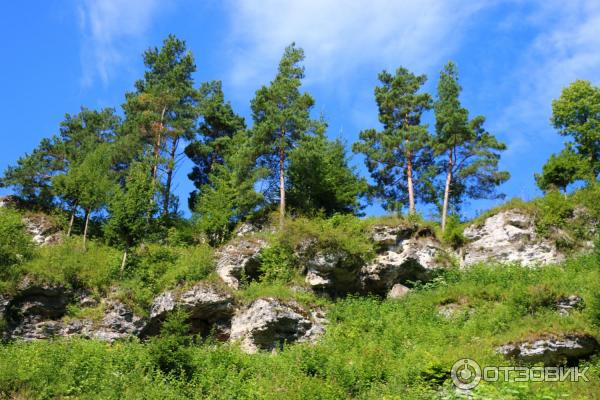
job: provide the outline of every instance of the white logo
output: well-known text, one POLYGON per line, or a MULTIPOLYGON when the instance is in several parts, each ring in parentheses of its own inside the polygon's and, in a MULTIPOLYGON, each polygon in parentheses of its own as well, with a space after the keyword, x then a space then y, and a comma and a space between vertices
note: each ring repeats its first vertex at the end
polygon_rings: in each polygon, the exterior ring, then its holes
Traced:
POLYGON ((481 368, 478 363, 470 359, 459 359, 453 366, 451 372, 451 377, 454 384, 458 389, 469 390, 475 388, 481 380, 481 368))

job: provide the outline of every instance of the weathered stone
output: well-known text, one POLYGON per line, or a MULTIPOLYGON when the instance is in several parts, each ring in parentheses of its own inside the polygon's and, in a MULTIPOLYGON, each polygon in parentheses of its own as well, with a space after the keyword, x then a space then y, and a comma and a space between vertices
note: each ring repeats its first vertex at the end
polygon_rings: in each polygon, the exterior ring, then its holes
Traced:
POLYGON ((569 314, 573 310, 583 308, 584 304, 582 298, 576 295, 569 295, 571 296, 564 297, 558 300, 556 306, 559 314, 565 316, 569 314))
POLYGON ((225 292, 205 283, 200 283, 187 290, 182 292, 169 291, 162 294, 155 299, 152 306, 148 323, 141 336, 153 335, 158 333, 163 322, 170 313, 178 309, 185 311, 189 316, 189 320, 192 329, 192 333, 208 334, 211 328, 215 328, 215 332, 218 337, 227 337, 227 325, 234 311, 233 304, 233 299, 231 295, 225 292))
POLYGON ((592 335, 574 333, 561 336, 552 336, 544 337, 534 340, 506 344, 501 346, 496 349, 498 353, 525 363, 542 363, 546 366, 576 365, 579 360, 586 359, 600 351, 600 345, 592 335))
POLYGON ((397 283, 405 284, 410 281, 427 281, 431 276, 434 270, 443 266, 437 259, 444 251, 440 243, 434 237, 414 237, 409 239, 401 240, 398 245, 379 255, 369 264, 363 267, 360 273, 360 277, 363 291, 381 294, 385 294, 397 283))
POLYGON ((218 274, 227 285, 238 290, 242 276, 253 280, 258 276, 260 265, 259 257, 260 251, 267 246, 266 240, 258 237, 249 237, 240 239, 228 244, 219 250, 217 257, 217 265, 216 269, 218 274))
POLYGON ((25 229, 32 237, 33 242, 39 245, 46 245, 59 243, 62 239, 62 235, 60 231, 60 227, 53 222, 47 215, 38 213, 39 214, 34 214, 23 217, 23 222, 25 229))
POLYGON ((541 265, 560 262, 564 260, 564 255, 559 252, 554 242, 540 237, 536 234, 533 217, 518 209, 514 209, 500 212, 486 219, 482 225, 471 225, 465 229, 464 236, 470 241, 463 249, 464 258, 461 265, 466 266, 482 262, 519 263, 526 266, 541 265))
POLYGON ((105 303, 105 313, 100 327, 92 332, 92 337, 97 339, 111 342, 115 340, 132 336, 136 336, 140 334, 144 328, 146 323, 144 319, 135 315, 133 311, 119 301, 110 300, 105 303))
POLYGON ((230 340, 239 341, 243 350, 249 353, 254 353, 260 350, 274 350, 282 348, 285 343, 312 341, 323 332, 323 317, 317 313, 308 316, 296 303, 290 302, 286 303, 272 298, 257 299, 249 306, 237 312, 232 319, 230 340))
POLYGON ((405 297, 410 292, 409 288, 401 284, 394 284, 388 293, 387 296, 388 299, 399 299, 405 297))

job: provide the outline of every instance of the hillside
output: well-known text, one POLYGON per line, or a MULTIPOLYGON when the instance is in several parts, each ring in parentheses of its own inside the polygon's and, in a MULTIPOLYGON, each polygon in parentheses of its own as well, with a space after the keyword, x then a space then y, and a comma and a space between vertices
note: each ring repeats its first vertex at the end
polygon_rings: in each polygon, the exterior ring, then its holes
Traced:
POLYGON ((13 198, 4 198, 0 212, 3 257, 14 261, 3 268, 0 287, 5 343, 0 346, 0 396, 7 398, 149 398, 295 399, 318 398, 403 399, 460 398, 466 394, 454 388, 450 372, 455 361, 468 357, 483 365, 531 365, 588 367, 589 382, 483 382, 470 392, 472 398, 514 399, 597 398, 600 388, 600 268, 600 256, 593 246, 600 217, 599 187, 592 185, 567 196, 554 192, 530 202, 513 200, 466 223, 452 223, 444 235, 437 224, 415 216, 359 219, 353 216, 288 219, 282 229, 265 217, 239 225, 231 240, 215 248, 192 239, 184 226, 170 230, 166 240, 146 243, 131 252, 126 269, 121 269, 122 253, 93 234, 84 251, 80 234, 66 236, 66 220, 58 213, 32 212, 13 198))

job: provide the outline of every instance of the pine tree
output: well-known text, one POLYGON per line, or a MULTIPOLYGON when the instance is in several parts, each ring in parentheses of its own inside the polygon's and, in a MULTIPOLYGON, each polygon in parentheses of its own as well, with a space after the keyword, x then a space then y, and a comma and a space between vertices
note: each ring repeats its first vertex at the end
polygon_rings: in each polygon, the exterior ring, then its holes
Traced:
POLYGON ((127 133, 137 138, 139 143, 148 148, 152 160, 151 169, 152 181, 156 188, 163 187, 162 214, 166 215, 171 211, 172 201, 171 188, 177 162, 180 141, 192 138, 197 117, 196 101, 197 93, 193 87, 192 75, 196 69, 193 56, 186 48, 185 42, 170 34, 164 41, 162 47, 149 49, 144 54, 144 63, 147 69, 142 80, 135 82, 135 92, 126 94, 126 102, 123 106, 126 115, 125 128, 127 133), (164 178, 161 182, 160 172, 164 172, 164 178))
MULTIPOLYGON (((304 76, 304 68, 300 64, 304 58, 304 51, 292 44, 286 48, 280 63, 276 77, 270 84, 259 89, 251 103, 252 114, 254 122, 252 133, 260 165, 267 167, 271 172, 271 182, 278 180, 280 226, 283 226, 286 207, 286 180, 285 175, 287 154, 307 132, 313 123, 310 118, 310 111, 314 104, 313 98, 307 93, 300 93, 301 80, 304 76)), ((273 186, 271 186, 267 194, 272 197, 273 186)))
POLYGON ((507 147, 482 127, 486 119, 480 115, 469 121, 468 111, 460 104, 459 96, 462 89, 458 82, 458 73, 454 63, 450 62, 443 68, 438 85, 438 98, 435 104, 436 131, 435 144, 437 154, 443 157, 442 168, 445 174, 445 181, 443 187, 442 220, 442 229, 445 230, 449 205, 453 205, 457 211, 465 198, 481 199, 503 197, 495 192, 497 186, 509 179, 509 173, 504 171, 498 171, 499 153, 507 147))
POLYGON ((383 130, 367 129, 360 133, 360 142, 354 143, 353 150, 365 154, 365 162, 368 169, 376 183, 374 190, 376 196, 384 200, 384 206, 388 209, 395 209, 400 204, 408 204, 410 213, 415 211, 415 187, 420 185, 419 173, 427 169, 432 161, 429 145, 430 139, 426 125, 421 124, 422 113, 431 108, 431 96, 426 93, 418 93, 426 80, 426 75, 416 76, 404 68, 398 68, 394 76, 384 70, 378 75, 382 85, 375 88, 375 97, 379 111, 379 120, 383 126, 383 130))
POLYGON ((194 210, 199 188, 210 183, 210 175, 218 164, 223 164, 226 155, 231 145, 232 139, 237 132, 245 130, 246 126, 243 117, 237 115, 233 110, 230 103, 225 101, 220 80, 201 84, 199 91, 198 113, 202 117, 198 130, 199 135, 197 139, 189 143, 185 149, 185 153, 195 165, 188 175, 189 179, 193 181, 197 189, 191 193, 188 202, 190 210, 194 210))

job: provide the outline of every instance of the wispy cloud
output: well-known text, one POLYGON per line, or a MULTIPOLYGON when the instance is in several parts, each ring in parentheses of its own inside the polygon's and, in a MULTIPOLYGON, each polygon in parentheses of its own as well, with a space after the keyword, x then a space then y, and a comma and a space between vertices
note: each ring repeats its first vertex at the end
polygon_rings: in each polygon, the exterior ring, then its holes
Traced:
POLYGON ((510 133, 512 154, 519 155, 534 149, 539 149, 539 142, 554 143, 559 142, 560 138, 555 135, 548 135, 552 99, 557 98, 563 88, 576 79, 587 79, 597 84, 600 80, 600 3, 588 1, 575 1, 568 2, 543 0, 539 1, 524 21, 536 32, 530 43, 520 59, 515 60, 515 72, 509 78, 516 89, 512 100, 505 109, 501 120, 510 133))
POLYGON ((78 6, 80 28, 83 35, 81 54, 83 72, 81 81, 85 85, 89 85, 97 79, 106 84, 117 71, 118 67, 129 61, 128 50, 132 40, 140 37, 146 33, 159 9, 160 2, 156 0, 82 0, 78 6))
POLYGON ((232 61, 231 74, 232 83, 238 87, 253 86, 270 78, 273 74, 273 68, 286 45, 293 41, 306 50, 307 83, 328 81, 330 86, 337 86, 352 73, 375 63, 380 67, 394 68, 401 64, 417 71, 425 71, 448 56, 460 42, 460 38, 469 25, 469 18, 487 3, 480 1, 467 2, 455 0, 440 1, 434 0, 413 0, 403 1, 367 0, 342 1, 338 0, 307 0, 289 1, 267 0, 232 0, 230 4, 232 61))

